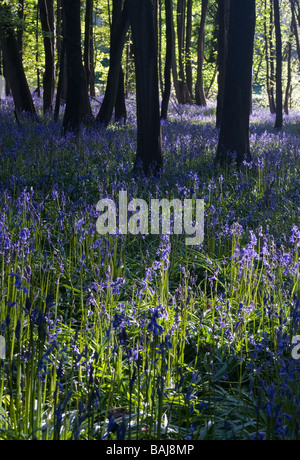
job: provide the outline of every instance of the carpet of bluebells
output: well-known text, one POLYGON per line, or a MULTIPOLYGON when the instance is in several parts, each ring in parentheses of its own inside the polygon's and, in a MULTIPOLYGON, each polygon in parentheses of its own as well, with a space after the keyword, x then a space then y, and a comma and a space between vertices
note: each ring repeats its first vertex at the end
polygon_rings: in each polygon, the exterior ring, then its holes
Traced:
MULTIPOLYGON (((136 147, 136 129, 134 99, 128 99, 128 122, 103 129, 85 126, 78 138, 61 136, 61 122, 41 113, 42 102, 34 99, 40 115, 38 120, 14 116, 12 99, 7 98, 0 106, 0 332, 6 343, 5 356, 0 361, 0 439, 83 440, 130 440, 271 439, 300 440, 300 363, 293 354, 293 338, 300 334, 299 256, 300 238, 300 114, 294 112, 285 117, 284 129, 279 133, 274 130, 274 119, 267 111, 254 106, 251 122, 251 144, 254 160, 239 172, 234 169, 220 170, 212 166, 218 140, 214 105, 203 108, 171 104, 169 120, 163 122, 164 173, 154 180, 132 176, 136 147), (199 198, 205 200, 205 239, 200 247, 186 246, 184 235, 137 235, 100 236, 96 231, 97 203, 102 198, 118 199, 119 190, 127 190, 129 198, 199 198)), ((100 104, 94 103, 95 114, 100 104)))

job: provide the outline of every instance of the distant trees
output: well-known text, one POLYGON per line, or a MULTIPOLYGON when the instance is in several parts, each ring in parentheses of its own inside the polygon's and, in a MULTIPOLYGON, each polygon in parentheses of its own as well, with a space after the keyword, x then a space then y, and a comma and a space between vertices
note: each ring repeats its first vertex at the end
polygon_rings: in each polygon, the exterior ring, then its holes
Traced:
MULTIPOLYGON (((191 18, 187 14, 186 5, 186 0, 177 0, 177 30, 178 52, 178 79, 177 96, 179 104, 186 104, 192 102, 192 98, 191 89, 188 84, 187 79, 186 71, 184 63, 187 58, 186 51, 189 51, 190 47, 190 36, 191 18), (188 40, 188 47, 186 45, 188 40)), ((191 16, 191 4, 188 12, 191 16)), ((173 63, 176 65, 176 62, 173 63)))
POLYGON ((43 112, 54 111, 54 118, 58 120, 62 101, 67 103, 63 118, 63 132, 78 132, 83 121, 93 121, 99 129, 108 127, 112 120, 125 122, 127 118, 125 95, 130 85, 136 89, 137 117, 137 159, 146 174, 160 171, 163 165, 160 120, 168 118, 172 87, 178 104, 195 104, 205 107, 211 87, 216 99, 216 125, 221 131, 216 157, 216 164, 229 164, 234 156, 239 164, 252 157, 249 146, 249 121, 251 106, 252 85, 265 85, 271 113, 276 116, 275 125, 280 130, 283 124, 283 110, 288 114, 294 82, 295 49, 300 60, 300 0, 260 0, 257 42, 260 46, 253 61, 256 0, 109 0, 99 13, 98 0, 21 0, 14 2, 0 1, 0 66, 6 78, 7 90, 12 92, 17 111, 35 112, 23 65, 24 60, 37 94, 41 93, 40 75, 43 71, 43 112), (92 114, 90 98, 97 100, 96 85, 100 80, 105 90, 95 121, 92 114), (32 66, 28 66, 28 49, 24 27, 31 29, 32 66), (287 17, 291 25, 287 39, 282 35, 287 17), (99 45, 98 33, 103 26, 106 36, 99 45), (100 64, 108 68, 104 76, 98 69, 100 64))
POLYGON ((271 114, 276 114, 275 88, 275 51, 273 38, 274 24, 274 14, 272 4, 268 0, 264 0, 264 31, 265 47, 266 69, 266 84, 270 110, 271 114))

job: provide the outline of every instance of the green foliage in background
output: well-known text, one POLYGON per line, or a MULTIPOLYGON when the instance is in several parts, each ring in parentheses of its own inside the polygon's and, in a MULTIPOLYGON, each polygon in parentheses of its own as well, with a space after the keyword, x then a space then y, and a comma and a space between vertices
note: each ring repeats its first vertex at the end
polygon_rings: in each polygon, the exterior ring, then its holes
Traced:
MULTIPOLYGON (((22 27, 24 32, 24 42, 23 59, 25 71, 30 87, 34 90, 38 86, 38 73, 41 81, 44 67, 44 50, 41 26, 37 13, 37 0, 25 0, 25 14, 23 22, 18 17, 18 0, 9 1, 12 9, 15 29, 22 27)), ((95 65, 96 87, 98 93, 104 93, 109 67, 110 25, 112 18, 112 0, 95 0, 93 20, 94 29, 95 65)), ((210 0, 206 24, 205 43, 204 84, 207 97, 215 100, 217 92, 217 64, 218 42, 217 13, 217 0, 210 0)), ((266 89, 266 69, 264 27, 265 17, 269 17, 269 11, 265 9, 265 0, 257 0, 257 20, 255 50, 253 70, 254 97, 265 107, 268 103, 266 89)), ((289 0, 281 0, 281 15, 283 42, 283 90, 285 91, 287 80, 287 47, 291 29, 291 14, 289 0)), ((126 91, 130 93, 134 92, 134 60, 131 40, 129 31, 123 54, 123 65, 126 72, 126 91)), ((193 77, 196 81, 197 65, 197 45, 198 33, 201 17, 201 0, 194 0, 193 5, 192 58, 193 77)), ((161 0, 161 6, 159 36, 158 40, 160 53, 159 64, 159 71, 163 84, 164 66, 166 51, 166 44, 165 1, 161 0)), ((295 37, 292 37, 292 93, 293 107, 298 106, 299 96, 299 63, 296 51, 295 37)), ((82 45, 84 45, 84 33, 85 1, 82 1, 82 45)), ((174 0, 174 14, 175 34, 176 36, 176 15, 177 1, 174 0)), ((57 1, 55 1, 55 9, 57 15, 57 1)))

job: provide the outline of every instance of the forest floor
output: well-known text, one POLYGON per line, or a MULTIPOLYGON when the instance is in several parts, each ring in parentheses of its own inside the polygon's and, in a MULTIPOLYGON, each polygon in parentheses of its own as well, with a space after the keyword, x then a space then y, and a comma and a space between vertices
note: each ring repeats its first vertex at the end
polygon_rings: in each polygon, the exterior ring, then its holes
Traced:
POLYGON ((131 172, 136 151, 136 129, 133 100, 128 101, 129 115, 127 125, 111 125, 105 130, 92 127, 84 128, 78 138, 61 136, 61 120, 55 123, 51 116, 40 117, 38 122, 21 116, 18 124, 14 116, 12 100, 0 102, 0 335, 5 346, 0 354, 0 439, 173 439, 300 439, 300 355, 299 351, 300 335, 299 249, 300 245, 300 113, 293 112, 285 117, 283 131, 273 129, 275 119, 264 109, 254 107, 251 119, 251 147, 254 163, 244 165, 242 171, 217 169, 212 166, 218 139, 214 107, 170 106, 170 119, 162 123, 164 166, 163 176, 155 179, 133 177, 131 172), (98 200, 107 197, 117 202, 119 191, 127 191, 128 198, 153 199, 203 199, 205 204, 205 223, 204 242, 199 246, 186 246, 184 235, 98 235, 96 228, 98 200))

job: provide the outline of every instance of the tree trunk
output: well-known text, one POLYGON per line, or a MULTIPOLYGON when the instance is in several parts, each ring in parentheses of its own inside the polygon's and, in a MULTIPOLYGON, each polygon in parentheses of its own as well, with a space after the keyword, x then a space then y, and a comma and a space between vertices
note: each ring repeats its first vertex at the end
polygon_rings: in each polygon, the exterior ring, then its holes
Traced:
POLYGON ((136 169, 143 168, 145 175, 159 174, 163 164, 159 102, 158 73, 157 38, 154 31, 153 9, 151 0, 127 0, 128 10, 132 31, 136 72, 136 89, 137 111, 137 152, 136 169))
POLYGON ((59 74, 60 64, 60 60, 62 45, 63 40, 62 21, 62 0, 57 0, 56 5, 56 57, 56 62, 57 60, 56 69, 56 73, 59 74))
POLYGON ((60 88, 59 105, 62 100, 66 101, 67 89, 67 76, 66 65, 65 50, 63 40, 64 33, 63 28, 64 28, 63 13, 63 5, 62 0, 57 0, 57 24, 56 31, 57 29, 56 39, 57 61, 56 72, 59 76, 59 80, 58 85, 60 88))
MULTIPOLYGON (((289 41, 287 47, 287 82, 285 94, 284 111, 286 115, 289 115, 289 104, 291 93, 292 70, 291 64, 292 54, 292 34, 290 34, 289 41)), ((292 27, 291 25, 291 29, 292 31, 292 27)))
POLYGON ((125 78, 124 73, 122 67, 120 69, 118 87, 117 96, 115 106, 115 122, 121 122, 126 123, 127 115, 126 105, 125 94, 125 78))
POLYGON ((168 116, 168 109, 171 92, 172 86, 171 78, 171 74, 173 54, 173 45, 174 47, 173 38, 173 31, 172 27, 173 21, 173 4, 172 0, 165 0, 166 25, 166 37, 167 45, 165 66, 164 75, 165 84, 162 101, 161 114, 161 118, 166 120, 168 116))
POLYGON ((185 29, 185 22, 186 4, 186 0, 177 0, 177 28, 178 50, 178 55, 179 75, 179 79, 180 99, 179 103, 186 104, 185 85, 186 87, 184 68, 184 51, 185 29))
POLYGON ((158 11, 158 37, 159 43, 158 50, 158 56, 159 74, 159 78, 160 92, 162 96, 164 92, 164 90, 163 71, 162 58, 162 0, 159 0, 158 11))
POLYGON ((177 5, 177 25, 178 47, 178 54, 179 76, 179 98, 178 100, 179 104, 185 104, 192 103, 192 98, 190 94, 186 80, 184 63, 185 59, 185 43, 186 21, 186 0, 178 0, 177 5))
POLYGON ((280 18, 280 13, 279 0, 274 0, 274 18, 275 22, 276 42, 276 114, 275 129, 282 129, 283 123, 283 101, 282 78, 282 40, 280 18))
POLYGON ((176 38, 174 21, 173 10, 173 0, 172 1, 172 13, 171 17, 172 43, 172 73, 175 92, 178 103, 180 103, 181 99, 181 95, 180 91, 178 75, 177 68, 176 44, 176 38))
MULTIPOLYGON (((159 44, 160 46, 159 39, 159 32, 160 34, 159 27, 160 27, 158 15, 159 10, 159 6, 160 0, 152 0, 153 10, 153 14, 154 30, 155 36, 157 37, 158 49, 159 52, 159 44)), ((158 55, 158 76, 159 74, 159 61, 160 57, 158 55)))
POLYGON ((90 60, 91 64, 90 71, 89 86, 90 94, 91 98, 96 96, 95 77, 95 53, 94 46, 95 48, 94 39, 93 20, 93 10, 92 12, 92 33, 90 37, 90 60))
POLYGON ((199 29, 198 42, 198 49, 197 47, 198 55, 197 81, 196 83, 195 94, 196 104, 200 106, 207 106, 203 82, 203 70, 204 56, 205 34, 205 26, 208 7, 208 0, 202 0, 202 7, 201 20, 199 29))
POLYGON ((56 100, 54 114, 54 120, 58 121, 61 101, 63 98, 64 91, 66 94, 66 88, 67 84, 66 73, 65 69, 66 69, 65 49, 65 45, 63 41, 61 48, 60 52, 61 52, 60 56, 59 65, 60 65, 59 70, 59 77, 57 89, 56 100))
POLYGON ((273 0, 270 0, 270 15, 269 34, 269 38, 270 60, 270 86, 269 90, 270 96, 270 110, 271 114, 275 114, 276 112, 276 106, 275 95, 274 91, 276 83, 275 62, 275 51, 273 39, 274 24, 273 5, 273 0))
POLYGON ((54 120, 57 121, 59 117, 61 101, 66 100, 67 90, 67 79, 66 62, 65 43, 63 38, 65 34, 64 31, 64 23, 63 19, 64 15, 63 13, 64 5, 62 0, 58 0, 57 5, 57 38, 56 43, 57 47, 58 59, 57 71, 59 75, 57 89, 55 106, 54 113, 54 120))
POLYGON ((218 77, 218 87, 217 106, 216 123, 217 127, 220 127, 222 118, 223 106, 224 99, 225 81, 226 69, 228 54, 228 31, 229 27, 230 7, 230 0, 218 0, 218 21, 219 25, 218 42, 218 68, 219 72, 218 77))
POLYGON ((110 64, 106 89, 105 94, 97 119, 97 123, 107 126, 110 123, 116 103, 119 90, 122 90, 122 80, 119 85, 120 78, 122 78, 121 67, 122 55, 129 26, 128 12, 126 6, 123 7, 123 0, 113 0, 113 10, 111 32, 110 61, 110 64))
MULTIPOLYGON (((264 20, 264 24, 265 46, 266 68, 266 78, 267 92, 269 101, 269 105, 271 114, 275 113, 276 110, 274 97, 274 93, 272 89, 271 80, 270 70, 269 49, 269 38, 268 31, 267 16, 265 16, 264 20)), ((265 10, 266 12, 267 10, 267 0, 265 0, 264 4, 265 10)))
POLYGON ((130 93, 130 77, 131 57, 131 31, 129 31, 129 32, 126 39, 125 40, 126 56, 126 65, 125 84, 125 97, 128 97, 130 93))
POLYGON ((84 55, 84 64, 86 76, 87 86, 88 84, 88 91, 93 98, 95 95, 94 70, 93 47, 93 0, 86 0, 85 26, 85 32, 84 55))
POLYGON ((64 0, 64 30, 65 34, 64 39, 67 63, 67 93, 66 108, 63 123, 63 128, 64 132, 70 131, 78 133, 82 122, 92 119, 92 113, 87 88, 86 77, 82 61, 81 40, 80 2, 80 0, 64 0))
POLYGON ((251 157, 249 137, 249 127, 251 103, 252 75, 253 57, 255 26, 255 0, 231 0, 229 33, 228 44, 228 57, 226 69, 224 100, 220 134, 215 163, 223 166, 235 161, 240 168, 244 160, 250 161, 251 157))
POLYGON ((0 14, 2 15, 2 19, 0 23, 0 37, 3 54, 3 58, 5 63, 5 76, 8 80, 13 96, 16 111, 22 112, 22 111, 30 113, 34 115, 36 114, 30 91, 26 78, 19 49, 17 40, 15 36, 12 21, 12 15, 9 7, 5 5, 0 5, 0 14))
POLYGON ((186 73, 186 79, 187 87, 192 100, 193 98, 193 83, 192 60, 191 48, 192 42, 192 27, 193 23, 192 18, 193 4, 193 0, 187 0, 187 12, 186 35, 186 42, 185 59, 186 63, 185 67, 186 73))
POLYGON ((48 111, 52 111, 55 91, 55 25, 54 0, 39 0, 40 16, 44 39, 45 59, 45 70, 43 80, 43 90, 44 114, 48 111))
POLYGON ((41 87, 40 76, 39 57, 39 19, 40 17, 39 6, 37 2, 36 9, 36 25, 35 23, 36 28, 35 32, 36 44, 36 61, 37 81, 37 87, 35 92, 37 93, 39 99, 41 96, 41 87))
POLYGON ((298 30, 297 25, 297 17, 298 19, 298 23, 300 26, 299 21, 300 23, 300 11, 298 16, 296 10, 295 0, 290 0, 292 13, 292 29, 295 36, 296 42, 296 46, 298 58, 300 61, 300 42, 298 30))

